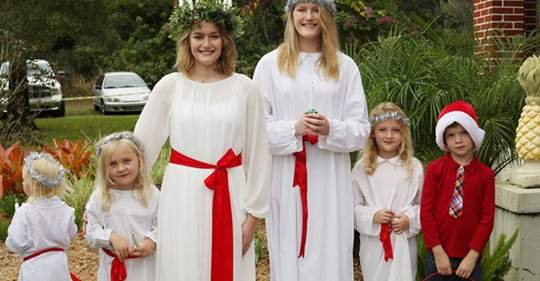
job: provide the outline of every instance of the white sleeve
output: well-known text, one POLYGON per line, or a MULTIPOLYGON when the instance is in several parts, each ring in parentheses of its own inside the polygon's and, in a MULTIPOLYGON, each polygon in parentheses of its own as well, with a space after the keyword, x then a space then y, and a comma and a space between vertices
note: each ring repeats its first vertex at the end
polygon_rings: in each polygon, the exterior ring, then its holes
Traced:
POLYGON ((154 163, 158 157, 165 142, 169 135, 169 110, 171 102, 171 98, 175 90, 174 86, 179 74, 173 73, 162 78, 155 86, 135 125, 134 134, 142 143, 144 147, 148 171, 151 171, 154 163))
POLYGON ((76 238, 77 232, 78 231, 77 226, 75 222, 75 218, 74 209, 72 208, 70 208, 70 213, 69 224, 68 233, 70 240, 71 241, 72 241, 76 238))
POLYGON ((375 236, 379 235, 380 231, 380 224, 374 223, 373 218, 377 210, 375 207, 369 206, 365 196, 362 191, 361 186, 362 182, 361 178, 366 176, 363 171, 361 163, 358 163, 353 169, 352 173, 353 199, 354 208, 355 228, 359 233, 364 235, 375 236))
POLYGON ((259 86, 264 106, 264 113, 269 146, 271 153, 275 155, 288 155, 302 150, 302 136, 296 136, 295 125, 298 120, 276 120, 274 116, 274 110, 272 106, 273 93, 274 89, 273 83, 271 66, 266 56, 258 62, 254 72, 253 79, 257 84, 259 86))
POLYGON ((27 219, 24 204, 16 210, 11 222, 8 228, 8 236, 5 242, 6 246, 9 250, 22 256, 31 246, 31 241, 29 241, 28 236, 27 219))
POLYGON ((111 246, 109 240, 112 230, 105 225, 106 224, 97 192, 90 197, 90 199, 86 206, 87 217, 88 221, 86 228, 86 232, 85 237, 88 242, 92 247, 97 248, 110 248, 111 246))
POLYGON ((158 231, 157 224, 158 209, 159 203, 159 190, 154 186, 151 188, 153 189, 152 202, 152 207, 154 208, 152 216, 152 226, 149 230, 145 236, 146 237, 147 237, 157 244, 157 236, 158 238, 157 231, 158 231))
POLYGON ((412 184, 412 188, 415 188, 415 193, 411 203, 404 211, 403 213, 409 217, 409 229, 406 233, 408 238, 416 236, 420 232, 421 228, 420 217, 420 203, 424 176, 423 175, 423 167, 417 160, 414 164, 412 184))
POLYGON ((247 187, 247 191, 244 209, 246 212, 258 218, 263 218, 270 210, 271 176, 271 169, 272 161, 267 140, 267 136, 264 123, 264 118, 263 103, 258 90, 252 81, 249 81, 251 86, 249 90, 247 106, 247 120, 245 135, 245 145, 243 153, 243 164, 246 171, 247 187))
POLYGON ((317 146, 321 149, 326 149, 335 152, 343 152, 343 153, 355 151, 361 149, 369 136, 371 127, 368 121, 368 117, 367 106, 364 91, 362 84, 360 73, 357 66, 352 61, 352 65, 349 65, 349 71, 343 73, 342 82, 347 83, 344 101, 342 107, 342 115, 340 119, 330 119, 330 131, 328 136, 320 136, 317 146))

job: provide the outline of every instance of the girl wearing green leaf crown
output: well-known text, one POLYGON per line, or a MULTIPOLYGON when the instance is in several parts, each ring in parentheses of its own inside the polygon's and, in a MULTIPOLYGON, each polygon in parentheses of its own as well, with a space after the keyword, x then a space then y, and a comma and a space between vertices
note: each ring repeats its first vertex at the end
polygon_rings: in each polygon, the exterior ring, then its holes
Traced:
POLYGON ((236 49, 232 37, 238 35, 241 29, 241 22, 236 9, 230 6, 230 1, 181 1, 171 17, 170 27, 177 44, 176 72, 164 76, 156 85, 135 127, 135 134, 145 146, 148 163, 152 166, 168 138, 171 148, 170 162, 166 168, 159 200, 156 280, 163 281, 189 280, 206 281, 255 281, 255 253, 252 244, 257 219, 265 216, 269 210, 270 172, 270 155, 265 133, 262 100, 254 83, 244 75, 235 73, 236 49))
POLYGON ((272 281, 353 280, 353 262, 351 253, 353 245, 353 206, 349 152, 360 149, 369 135, 370 126, 367 120, 367 108, 360 75, 358 68, 352 59, 339 51, 335 20, 336 8, 332 0, 315 0, 307 1, 289 0, 286 5, 287 17, 284 41, 277 49, 265 55, 259 62, 255 70, 254 79, 259 85, 265 102, 266 123, 271 153, 273 154, 272 211, 266 222, 269 246, 272 281))

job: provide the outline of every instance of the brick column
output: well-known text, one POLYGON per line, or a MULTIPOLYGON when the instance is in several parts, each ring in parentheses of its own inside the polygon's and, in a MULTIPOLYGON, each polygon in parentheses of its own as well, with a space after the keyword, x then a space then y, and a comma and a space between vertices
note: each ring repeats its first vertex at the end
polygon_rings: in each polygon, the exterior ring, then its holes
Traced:
POLYGON ((475 54, 484 54, 488 53, 488 56, 493 56, 493 50, 489 39, 495 37, 510 37, 524 33, 524 18, 524 8, 525 2, 531 2, 535 5, 535 0, 474 0, 474 35, 476 43, 475 54))
POLYGON ((534 31, 537 27, 538 20, 537 13, 537 5, 536 0, 524 0, 524 28, 526 33, 528 34, 534 31))

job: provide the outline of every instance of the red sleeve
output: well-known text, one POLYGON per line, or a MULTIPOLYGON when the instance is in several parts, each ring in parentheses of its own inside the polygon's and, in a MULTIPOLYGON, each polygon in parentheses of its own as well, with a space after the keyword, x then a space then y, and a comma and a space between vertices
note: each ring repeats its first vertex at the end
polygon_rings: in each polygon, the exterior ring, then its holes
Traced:
POLYGON ((435 218, 435 200, 437 192, 436 191, 437 187, 436 172, 437 168, 435 163, 430 163, 426 170, 421 199, 420 220, 426 248, 429 249, 440 244, 441 244, 436 225, 435 218))
POLYGON ((485 190, 483 194, 482 206, 477 206, 481 208, 480 221, 470 242, 468 246, 476 251, 481 254, 485 245, 488 240, 494 225, 495 196, 495 192, 494 175, 493 171, 489 170, 489 175, 483 175, 485 178, 485 190))

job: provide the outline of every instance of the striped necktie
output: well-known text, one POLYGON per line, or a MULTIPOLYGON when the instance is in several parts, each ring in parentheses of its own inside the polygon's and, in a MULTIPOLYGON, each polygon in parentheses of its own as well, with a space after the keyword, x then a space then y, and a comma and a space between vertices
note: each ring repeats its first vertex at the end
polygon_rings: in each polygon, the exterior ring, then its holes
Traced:
POLYGON ((464 168, 463 166, 459 166, 456 177, 455 186, 454 192, 453 192, 449 208, 449 215, 455 218, 459 217, 463 212, 463 195, 464 173, 464 168))

